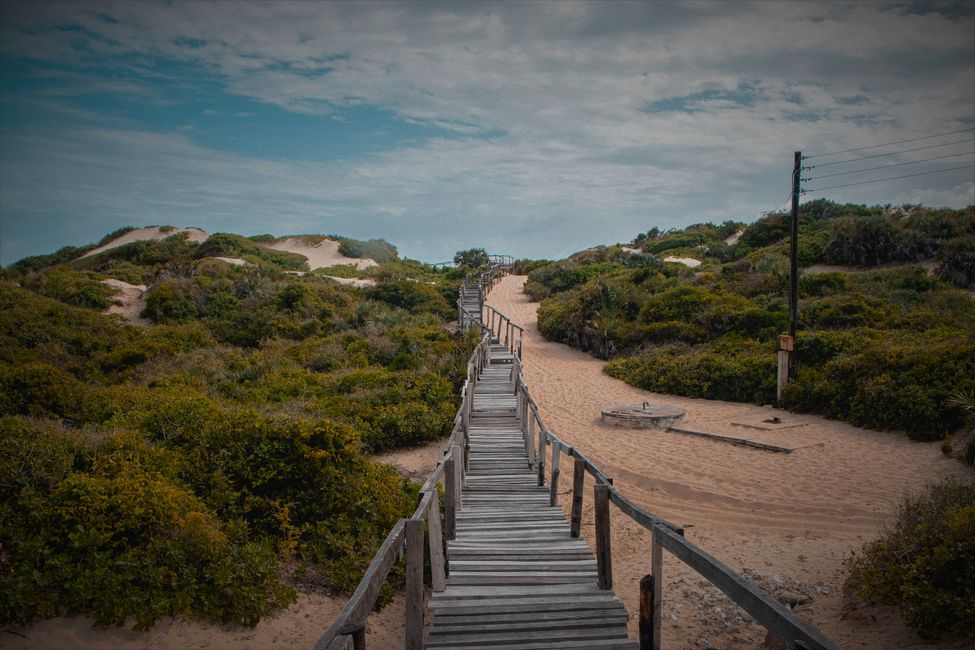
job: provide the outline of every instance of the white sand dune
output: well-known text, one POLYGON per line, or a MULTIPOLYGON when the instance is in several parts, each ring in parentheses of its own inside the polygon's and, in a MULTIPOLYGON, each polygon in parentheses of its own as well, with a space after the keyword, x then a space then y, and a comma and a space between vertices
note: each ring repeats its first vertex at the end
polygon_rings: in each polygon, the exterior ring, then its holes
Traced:
POLYGON ((286 237, 270 243, 262 243, 261 246, 275 250, 294 253, 304 256, 308 261, 309 268, 313 270, 326 267, 345 264, 353 266, 357 269, 379 266, 377 262, 368 258, 350 258, 339 253, 339 242, 327 239, 317 244, 313 244, 300 237, 286 237))
POLYGON ((114 248, 139 241, 152 240, 160 240, 181 233, 187 233, 189 241, 202 242, 209 238, 210 234, 199 228, 167 228, 154 226, 144 228, 134 229, 87 253, 83 257, 89 257, 114 248))
POLYGON ((670 256, 663 258, 663 262, 668 262, 681 264, 693 268, 699 266, 703 263, 699 260, 693 258, 683 257, 670 256))

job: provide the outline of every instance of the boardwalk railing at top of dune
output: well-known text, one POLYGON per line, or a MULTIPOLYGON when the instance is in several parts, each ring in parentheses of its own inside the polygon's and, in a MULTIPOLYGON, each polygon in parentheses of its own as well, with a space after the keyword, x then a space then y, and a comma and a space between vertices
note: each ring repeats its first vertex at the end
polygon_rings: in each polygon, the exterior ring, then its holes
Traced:
POLYGON ((716 586, 789 648, 838 650, 838 646, 775 599, 683 536, 683 529, 641 509, 613 486, 613 479, 576 448, 568 444, 546 428, 525 381, 521 359, 522 329, 492 307, 483 304, 483 299, 508 269, 494 266, 487 271, 468 278, 467 291, 479 288, 477 297, 461 290, 458 319, 462 327, 478 326, 484 334, 469 361, 459 409, 441 461, 420 489, 420 503, 411 518, 400 520, 390 532, 346 606, 315 646, 316 650, 365 649, 365 623, 391 567, 406 553, 406 609, 405 648, 412 650, 423 648, 423 602, 424 522, 427 526, 432 589, 437 593, 446 589, 445 539, 455 538, 457 513, 462 507, 461 490, 465 476, 469 447, 468 432, 475 388, 482 371, 491 362, 492 344, 496 339, 511 352, 511 376, 515 382, 516 408, 530 465, 537 470, 539 486, 545 485, 547 445, 552 447, 549 481, 551 505, 557 505, 561 454, 574 458, 569 535, 578 538, 580 534, 586 472, 594 479, 595 532, 599 588, 612 589, 612 569, 610 535, 610 502, 652 534, 651 573, 640 582, 640 648, 660 649, 663 553, 665 549, 716 586), (437 483, 444 482, 445 508, 442 528, 437 483), (481 312, 471 311, 472 304, 480 305, 481 312))

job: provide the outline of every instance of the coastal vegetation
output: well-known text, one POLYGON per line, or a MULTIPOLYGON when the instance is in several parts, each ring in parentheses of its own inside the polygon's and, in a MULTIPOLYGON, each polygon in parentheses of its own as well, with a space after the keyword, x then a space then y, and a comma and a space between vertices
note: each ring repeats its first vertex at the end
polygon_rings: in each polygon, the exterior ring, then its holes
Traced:
POLYGON ((850 575, 848 583, 856 595, 862 599, 899 607, 907 624, 927 640, 953 635, 975 638, 975 590, 972 579, 975 574, 975 484, 948 479, 930 486, 921 493, 907 496, 900 504, 895 517, 879 539, 866 545, 848 560, 850 575))
MULTIPOLYGON (((783 396, 782 406, 878 429, 898 429, 919 440, 940 440, 963 425, 965 412, 950 401, 954 393, 975 388, 975 226, 975 210, 933 210, 916 206, 894 209, 815 201, 801 206, 798 262, 804 270, 799 280, 798 375, 783 396)), ((656 392, 766 404, 775 402, 777 337, 788 330, 788 215, 775 213, 752 224, 700 224, 672 232, 651 231, 636 238, 631 247, 596 247, 561 261, 538 265, 528 275, 525 291, 540 300, 539 327, 543 335, 610 360, 606 372, 636 386, 656 392), (694 269, 661 260, 661 254, 692 257, 704 263, 694 269)))
MULTIPOLYGON (((816 201, 800 206, 797 378, 784 392, 781 405, 794 411, 813 413, 871 428, 903 431, 921 441, 942 440, 942 451, 971 466, 975 463, 975 208, 952 210, 905 206, 897 209, 816 201)), ((541 334, 608 360, 605 372, 640 388, 662 393, 762 404, 775 403, 778 336, 788 331, 789 261, 789 216, 777 212, 752 223, 698 224, 679 231, 649 230, 625 246, 595 247, 558 262, 522 261, 517 265, 528 275, 524 291, 541 302, 537 313, 541 334), (665 261, 669 257, 701 260, 695 268, 665 261)), ((956 636, 975 637, 975 482, 948 480, 906 497, 879 538, 853 553, 848 562, 851 593, 858 599, 899 607, 905 622, 925 640, 956 636)))
POLYGON ((143 630, 165 615, 189 615, 249 625, 295 599, 295 588, 347 591, 355 585, 391 526, 416 506, 416 487, 371 454, 442 437, 451 429, 467 359, 477 340, 444 327, 460 278, 399 257, 386 242, 365 242, 355 251, 384 251, 386 262, 372 271, 374 287, 345 287, 319 273, 293 274, 305 268, 303 257, 258 246, 260 239, 218 234, 199 244, 177 233, 164 239, 139 241, 83 258, 95 245, 22 260, 3 271, 0 286, 0 613, 4 624, 25 623, 65 613, 92 615, 99 624, 133 623, 143 630), (143 314, 152 324, 139 328, 103 311, 114 300, 107 278, 148 286, 143 314), (214 256, 244 259, 248 264, 230 265, 214 256))

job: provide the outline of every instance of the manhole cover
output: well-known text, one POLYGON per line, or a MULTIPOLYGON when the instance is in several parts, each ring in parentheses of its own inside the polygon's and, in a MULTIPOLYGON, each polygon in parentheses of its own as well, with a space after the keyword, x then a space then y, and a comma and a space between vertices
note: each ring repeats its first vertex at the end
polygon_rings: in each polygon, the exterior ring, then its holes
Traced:
POLYGON ((670 405, 652 404, 645 402, 640 404, 615 405, 602 410, 602 419, 604 423, 620 427, 635 428, 668 428, 682 419, 685 413, 684 409, 670 405))

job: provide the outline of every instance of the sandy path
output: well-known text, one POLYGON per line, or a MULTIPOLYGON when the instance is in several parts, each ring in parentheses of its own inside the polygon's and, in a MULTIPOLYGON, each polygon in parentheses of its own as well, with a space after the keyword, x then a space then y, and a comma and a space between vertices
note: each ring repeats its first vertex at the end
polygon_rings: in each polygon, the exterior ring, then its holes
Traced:
MULTIPOLYGON (((751 569, 791 590, 806 592, 812 603, 796 610, 846 648, 926 647, 888 611, 843 611, 843 561, 854 548, 876 536, 880 525, 903 493, 948 475, 968 477, 971 471, 941 454, 936 444, 914 443, 901 434, 870 431, 812 416, 799 416, 751 405, 661 395, 639 390, 602 373, 604 362, 563 345, 545 341, 537 331, 536 307, 521 290, 525 276, 506 277, 490 294, 488 302, 526 328, 524 350, 526 380, 548 428, 586 453, 610 475, 623 492, 654 513, 687 527, 687 537, 737 570, 751 569), (731 422, 757 422, 775 414, 803 423, 802 427, 761 434, 768 441, 780 435, 790 446, 805 441, 814 444, 788 454, 772 453, 669 432, 613 428, 599 423, 601 407, 647 400, 677 405, 686 409, 685 427, 729 436, 743 433, 731 422)), ((666 554, 663 640, 667 647, 753 647, 764 639, 764 629, 743 621, 694 573, 666 554)), ((613 558, 616 590, 631 613, 638 611, 638 581, 649 569, 649 541, 645 532, 614 509, 613 558)), ((592 534, 591 491, 587 491, 584 533, 592 534)), ((560 492, 570 491, 571 466, 564 464, 560 492)), ((631 615, 631 633, 635 638, 636 626, 631 615)))

